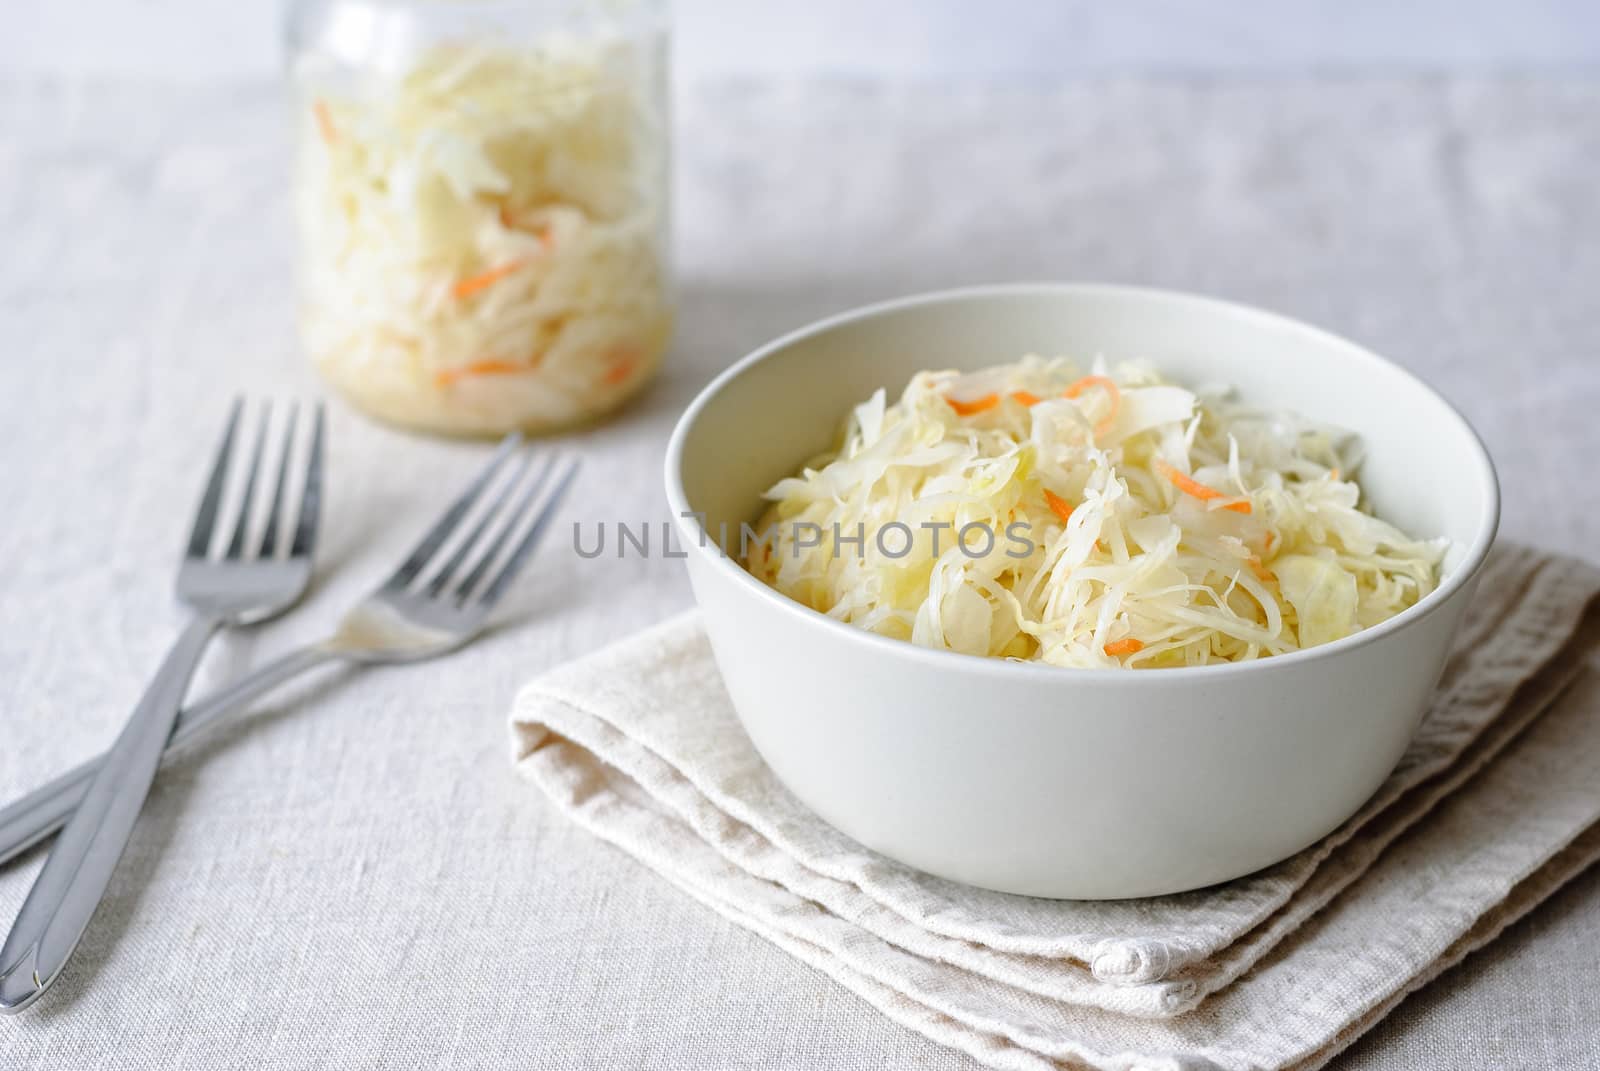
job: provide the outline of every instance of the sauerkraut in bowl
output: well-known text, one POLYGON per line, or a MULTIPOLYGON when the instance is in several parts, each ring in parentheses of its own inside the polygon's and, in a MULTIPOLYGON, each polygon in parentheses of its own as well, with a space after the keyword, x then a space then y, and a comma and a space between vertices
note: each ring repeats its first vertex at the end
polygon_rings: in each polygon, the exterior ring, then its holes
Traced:
POLYGON ((354 68, 313 49, 298 57, 295 75, 299 145, 295 197, 299 242, 300 320, 304 342, 323 375, 360 406, 380 418, 424 430, 458 434, 548 431, 587 420, 618 405, 648 380, 668 342, 672 319, 666 246, 666 150, 661 40, 546 34, 533 41, 451 40, 354 68))
POLYGON ((1390 619, 1435 589, 1446 542, 1413 537, 1370 514, 1358 486, 1359 442, 1348 432, 1286 412, 1254 407, 1249 398, 1227 389, 1195 389, 1169 382, 1147 361, 1077 363, 1033 356, 976 372, 919 372, 892 405, 881 389, 851 411, 835 448, 766 492, 771 504, 741 549, 747 568, 774 589, 820 612, 881 635, 957 652, 1080 667, 1178 667, 1253 660, 1324 644, 1390 619))
POLYGON ((680 418, 664 457, 664 489, 705 635, 734 712, 771 772, 804 804, 865 847, 940 877, 1022 895, 1082 898, 1150 896, 1211 885, 1270 865, 1317 841, 1359 809, 1402 757, 1432 699, 1490 555, 1500 512, 1494 465, 1471 427, 1447 401, 1400 365, 1330 332, 1264 310, 1189 294, 1104 284, 1043 283, 984 286, 907 297, 831 316, 763 345, 711 382, 680 418), (831 527, 771 552, 793 566, 796 598, 775 590, 735 560, 745 525, 757 547, 763 509, 789 519, 838 510, 842 537, 903 509, 911 529, 965 512, 1000 520, 1017 507, 1039 547, 1019 564, 1002 528, 993 559, 869 558, 861 592, 828 570, 859 570, 851 544, 833 556, 831 527), (1288 596, 1287 557, 1330 558, 1357 583, 1354 635, 1268 656, 1298 640, 1298 610, 1273 595, 1283 632, 1268 628, 1265 604, 1248 605, 1252 553, 1288 596), (1189 611, 1221 603, 1250 627, 1210 648, 1205 629, 1232 616, 1206 613, 1188 643, 1189 611), (935 592, 941 601, 925 610, 930 647, 907 641, 935 592), (1384 609, 1380 586, 1409 608, 1367 626, 1384 609), (946 641, 966 637, 984 657, 952 653, 946 641), (1027 353, 1070 354, 1076 362, 1019 361, 1027 353), (1127 655, 1105 654, 1120 639, 1149 645, 1127 655), (1421 559, 1415 599, 1402 560, 1421 559), (1400 533, 1354 517, 1372 511, 1400 533), (1321 422, 1357 430, 1358 441, 1321 422))

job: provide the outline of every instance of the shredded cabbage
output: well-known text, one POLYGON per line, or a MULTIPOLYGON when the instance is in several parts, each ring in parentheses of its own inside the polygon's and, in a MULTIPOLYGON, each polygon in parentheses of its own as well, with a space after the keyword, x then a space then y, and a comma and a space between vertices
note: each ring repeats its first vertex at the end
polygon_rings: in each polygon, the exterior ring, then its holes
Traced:
POLYGON ((307 346, 327 378, 380 417, 433 430, 480 434, 549 429, 586 419, 619 403, 648 378, 668 340, 671 319, 664 242, 665 136, 655 60, 642 42, 591 43, 549 38, 538 47, 438 45, 395 73, 369 72, 358 84, 343 84, 308 58, 299 74, 305 93, 296 202, 301 242, 301 326, 307 346))
POLYGON ((1327 643, 1384 621, 1434 589, 1444 542, 1415 540, 1362 509, 1355 436, 1290 414, 1251 409, 1229 391, 1194 392, 1166 381, 1147 362, 1097 363, 1087 378, 1068 360, 1033 357, 967 374, 919 372, 892 406, 881 389, 852 411, 836 448, 767 491, 770 506, 743 552, 753 574, 804 605, 875 633, 958 652, 1081 667, 1171 667, 1251 660, 1327 643))

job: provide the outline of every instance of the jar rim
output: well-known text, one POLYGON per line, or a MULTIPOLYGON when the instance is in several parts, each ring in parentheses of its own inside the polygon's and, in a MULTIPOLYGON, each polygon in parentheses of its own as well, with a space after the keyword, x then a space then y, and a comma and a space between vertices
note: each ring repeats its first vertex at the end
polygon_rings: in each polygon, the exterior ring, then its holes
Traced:
POLYGON ((665 33, 669 20, 669 0, 475 0, 295 0, 290 4, 285 23, 285 40, 290 60, 309 52, 356 65, 371 63, 374 57, 410 54, 430 45, 473 36, 533 40, 558 34, 622 39, 665 33))

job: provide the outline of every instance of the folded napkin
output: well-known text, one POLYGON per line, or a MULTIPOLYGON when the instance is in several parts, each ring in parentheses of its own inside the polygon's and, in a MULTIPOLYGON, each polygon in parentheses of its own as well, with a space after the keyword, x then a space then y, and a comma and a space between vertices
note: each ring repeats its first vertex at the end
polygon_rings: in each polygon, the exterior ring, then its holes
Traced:
POLYGON ((1320 1066, 1414 989, 1489 939, 1600 855, 1600 630, 1586 613, 1600 586, 1600 572, 1578 561, 1507 546, 1492 556, 1427 716, 1398 768, 1361 811, 1325 840, 1272 868, 1208 890, 1134 901, 1050 901, 974 889, 924 875, 869 851, 816 818, 778 783, 745 737, 721 684, 697 615, 687 614, 533 682, 517 699, 511 727, 517 766, 578 822, 629 852, 699 899, 834 977, 898 1021, 1000 1068, 1308 1068, 1320 1066))

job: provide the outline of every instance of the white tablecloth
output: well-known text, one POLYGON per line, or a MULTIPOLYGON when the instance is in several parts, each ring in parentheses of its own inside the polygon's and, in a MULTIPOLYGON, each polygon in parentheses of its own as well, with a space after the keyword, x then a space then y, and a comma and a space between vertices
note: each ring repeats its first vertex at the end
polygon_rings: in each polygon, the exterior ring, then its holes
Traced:
MULTIPOLYGON (((465 1067, 969 1068, 970 1062, 888 1022, 844 990, 695 903, 553 813, 509 768, 504 719, 516 685, 542 669, 663 617, 689 602, 679 562, 577 558, 569 522, 664 520, 657 466, 674 416, 711 374, 758 342, 831 310, 919 289, 992 280, 1084 277, 1184 287, 1268 305, 1360 338, 1432 380, 1477 423, 1502 469, 1506 536, 1593 556, 1600 545, 1600 321, 1595 305, 1600 274, 1600 82, 1503 80, 1015 85, 699 85, 680 100, 677 179, 682 326, 663 381, 614 423, 570 440, 588 462, 561 529, 530 572, 512 624, 450 661, 312 682, 287 692, 162 776, 102 910, 57 989, 27 1017, 0 1021, 0 1061, 18 1068, 465 1067)), ((272 86, 171 90, 138 83, 0 83, 0 798, 13 795, 105 745, 178 627, 171 570, 227 398, 234 393, 313 396, 320 388, 298 356, 290 316, 284 106, 272 86)), ((1337 1065, 1343 1070, 1600 1065, 1600 877, 1593 873, 1402 1009, 1337 1065), (1528 985, 1533 962, 1562 982, 1528 985)), ((390 563, 482 453, 478 446, 413 440, 335 408, 321 584, 291 619, 219 643, 201 682, 214 683, 321 629, 390 563)), ((0 869, 0 917, 11 918, 39 862, 0 869)))

